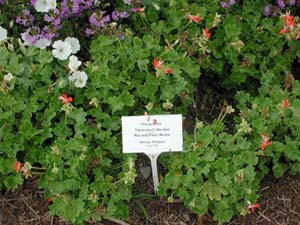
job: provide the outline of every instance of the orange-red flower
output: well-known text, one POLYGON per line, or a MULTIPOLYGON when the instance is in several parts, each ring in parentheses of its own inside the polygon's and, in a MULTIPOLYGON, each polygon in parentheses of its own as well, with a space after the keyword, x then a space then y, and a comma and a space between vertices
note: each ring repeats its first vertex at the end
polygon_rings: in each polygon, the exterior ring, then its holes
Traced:
POLYGON ((284 108, 288 108, 289 104, 289 103, 288 99, 284 99, 282 102, 282 107, 284 108))
POLYGON ((260 207, 260 204, 259 203, 256 203, 248 205, 248 209, 252 210, 251 211, 251 213, 254 213, 256 209, 260 207))
POLYGON ((172 69, 170 67, 166 67, 168 68, 165 68, 165 73, 168 75, 172 74, 172 69))
POLYGON ((287 27, 292 28, 294 28, 296 24, 295 25, 294 16, 289 15, 285 15, 283 16, 284 22, 284 23, 287 27))
POLYGON ((136 8, 137 12, 141 13, 144 12, 145 8, 146 7, 138 7, 140 8, 136 8))
POLYGON ((261 134, 262 139, 263 139, 260 145, 260 149, 263 150, 268 146, 272 144, 272 142, 271 142, 269 137, 267 135, 263 134, 261 134))
POLYGON ((288 29, 286 28, 282 28, 279 33, 281 35, 288 32, 288 29))
POLYGON ((57 98, 62 101, 63 104, 71 103, 73 100, 73 98, 72 97, 68 97, 67 94, 63 93, 62 94, 62 95, 57 98))
POLYGON ((15 171, 17 172, 21 171, 22 167, 22 164, 20 162, 16 161, 15 164, 15 171))
POLYGON ((189 15, 188 18, 190 21, 191 22, 200 23, 201 19, 199 15, 189 15))
POLYGON ((293 28, 297 25, 296 24, 294 20, 294 16, 292 16, 288 14, 287 14, 282 17, 284 21, 284 27, 280 30, 279 34, 281 35, 285 33, 287 33, 291 30, 289 29, 295 29, 293 28))
POLYGON ((203 34, 204 35, 206 39, 210 39, 211 35, 211 33, 210 33, 208 28, 204 28, 203 30, 202 28, 203 34))
POLYGON ((161 69, 162 61, 157 59, 158 58, 154 58, 153 61, 153 65, 156 69, 160 70, 161 69))

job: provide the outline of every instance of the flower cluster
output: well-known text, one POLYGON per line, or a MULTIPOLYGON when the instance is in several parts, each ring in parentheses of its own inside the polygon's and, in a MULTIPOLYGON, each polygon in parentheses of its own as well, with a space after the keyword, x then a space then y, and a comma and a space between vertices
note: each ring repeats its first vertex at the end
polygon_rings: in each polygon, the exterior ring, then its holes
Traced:
POLYGON ((234 4, 235 4, 236 1, 234 0, 228 0, 224 1, 221 1, 220 4, 222 8, 228 8, 232 6, 234 4))
POLYGON ((281 14, 281 10, 287 7, 288 6, 295 6, 296 4, 296 0, 277 0, 277 4, 275 5, 271 4, 267 4, 264 9, 263 14, 265 16, 271 16, 275 17, 280 15, 281 14))
POLYGON ((264 9, 263 14, 263 15, 268 17, 270 16, 275 17, 280 15, 281 11, 279 7, 277 6, 275 6, 271 4, 267 4, 264 9))
POLYGON ((157 76, 161 75, 158 73, 163 70, 165 73, 165 74, 169 75, 172 74, 172 69, 169 67, 163 67, 163 61, 156 58, 154 58, 153 61, 152 66, 153 64, 153 66, 157 71, 156 76, 157 76))
POLYGON ((271 142, 269 136, 266 136, 268 135, 262 133, 261 135, 262 139, 262 141, 260 145, 260 149, 263 150, 265 150, 266 147, 272 144, 272 140, 271 142))
POLYGON ((62 95, 57 98, 62 101, 63 104, 67 104, 73 102, 73 98, 69 96, 69 98, 67 94, 63 93, 62 95))
MULTIPOLYGON (((36 46, 42 48, 49 45, 48 43, 59 36, 60 31, 70 19, 75 20, 88 16, 89 18, 89 23, 85 29, 85 34, 88 36, 96 34, 104 27, 111 22, 115 22, 123 18, 127 18, 131 12, 137 12, 141 5, 141 1, 124 1, 124 4, 129 5, 131 8, 126 11, 121 12, 116 9, 109 14, 105 11, 99 10, 98 1, 92 0, 64 0, 58 4, 55 0, 30 0, 31 4, 38 13, 43 13, 42 18, 38 18, 33 15, 29 9, 23 10, 21 15, 16 17, 16 23, 24 27, 25 31, 21 34, 22 38, 27 44, 36 46)), ((35 15, 40 16, 36 12, 35 15)))
POLYGON ((16 161, 14 167, 15 171, 18 172, 22 172, 23 176, 27 179, 27 178, 32 176, 32 172, 31 171, 32 167, 30 163, 26 162, 27 163, 23 164, 18 161, 16 161))
POLYGON ((286 38, 289 40, 293 37, 295 40, 299 39, 300 35, 300 23, 296 24, 294 16, 290 15, 290 14, 288 11, 286 14, 282 15, 282 18, 284 22, 284 26, 283 27, 279 32, 280 35, 285 34, 287 34, 286 38))
POLYGON ((296 0, 277 0, 277 5, 282 9, 286 7, 286 5, 288 5, 292 6, 296 4, 296 0))

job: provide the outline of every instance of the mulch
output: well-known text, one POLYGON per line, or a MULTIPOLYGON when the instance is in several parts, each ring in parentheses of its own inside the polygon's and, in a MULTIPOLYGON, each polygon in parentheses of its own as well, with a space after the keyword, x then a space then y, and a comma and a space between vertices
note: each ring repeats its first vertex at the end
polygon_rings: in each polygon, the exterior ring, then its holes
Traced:
MULTIPOLYGON (((269 176, 262 180, 259 193, 261 198, 257 201, 260 203, 260 207, 254 214, 250 214, 244 217, 238 216, 225 225, 300 225, 300 175, 287 175, 280 178, 276 178, 269 176)), ((2 191, 0 194, 0 225, 71 225, 67 222, 57 216, 50 215, 48 211, 49 202, 43 198, 43 191, 38 188, 38 179, 34 178, 26 181, 22 186, 12 191, 2 191)), ((130 217, 128 221, 116 220, 112 218, 101 222, 87 222, 86 225, 123 225, 127 224, 136 225, 216 225, 218 224, 212 220, 212 215, 206 215, 202 217, 198 216, 184 207, 180 200, 173 203, 168 203, 166 199, 152 196, 151 193, 146 193, 144 195, 134 199, 129 203, 130 211, 130 217)), ((143 189, 148 187, 150 192, 151 182, 146 182, 142 180, 137 180, 137 187, 143 189), (143 184, 144 187, 138 186, 143 184)))

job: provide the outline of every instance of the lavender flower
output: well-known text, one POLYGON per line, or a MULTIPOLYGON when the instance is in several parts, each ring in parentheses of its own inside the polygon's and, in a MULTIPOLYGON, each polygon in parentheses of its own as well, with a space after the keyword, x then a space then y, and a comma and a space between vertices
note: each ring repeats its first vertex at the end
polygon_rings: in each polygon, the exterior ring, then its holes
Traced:
POLYGON ((263 15, 268 17, 270 14, 270 9, 271 11, 272 5, 271 4, 267 4, 264 9, 263 15))
POLYGON ((120 16, 120 15, 118 11, 119 10, 114 10, 111 15, 112 20, 117 21, 119 16, 120 16))
POLYGON ((128 5, 132 4, 131 3, 131 0, 124 0, 124 3, 128 5))
POLYGON ((130 15, 126 12, 122 12, 119 14, 121 18, 128 18, 129 16, 130 15))
POLYGON ((21 16, 17 16, 16 19, 16 23, 22 25, 26 27, 27 26, 33 25, 31 24, 35 21, 35 17, 32 15, 31 14, 29 10, 25 9, 24 11, 23 9, 23 15, 21 16))
POLYGON ((87 37, 91 36, 96 34, 96 31, 91 29, 92 28, 86 28, 85 33, 87 37))
POLYGON ((291 6, 295 5, 296 1, 297 0, 290 0, 290 6, 291 6))
POLYGON ((277 0, 278 7, 279 6, 282 10, 285 6, 285 4, 283 0, 277 0))
POLYGON ((0 4, 4 4, 5 2, 5 0, 0 0, 0 4))
POLYGON ((228 8, 234 4, 235 4, 236 1, 234 0, 228 0, 230 1, 227 0, 225 1, 221 1, 220 4, 222 8, 228 8))

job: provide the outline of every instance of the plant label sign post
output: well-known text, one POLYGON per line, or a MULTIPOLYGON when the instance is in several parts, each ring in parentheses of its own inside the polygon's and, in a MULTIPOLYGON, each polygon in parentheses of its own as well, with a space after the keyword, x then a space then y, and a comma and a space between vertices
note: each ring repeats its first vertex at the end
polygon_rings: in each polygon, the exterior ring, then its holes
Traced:
POLYGON ((147 155, 151 161, 152 174, 153 178, 154 189, 156 193, 159 184, 158 177, 157 163, 157 159, 162 152, 177 152, 183 150, 182 119, 182 115, 178 114, 174 115, 155 115, 133 116, 122 116, 121 120, 122 126, 122 143, 123 153, 143 153, 147 155))

